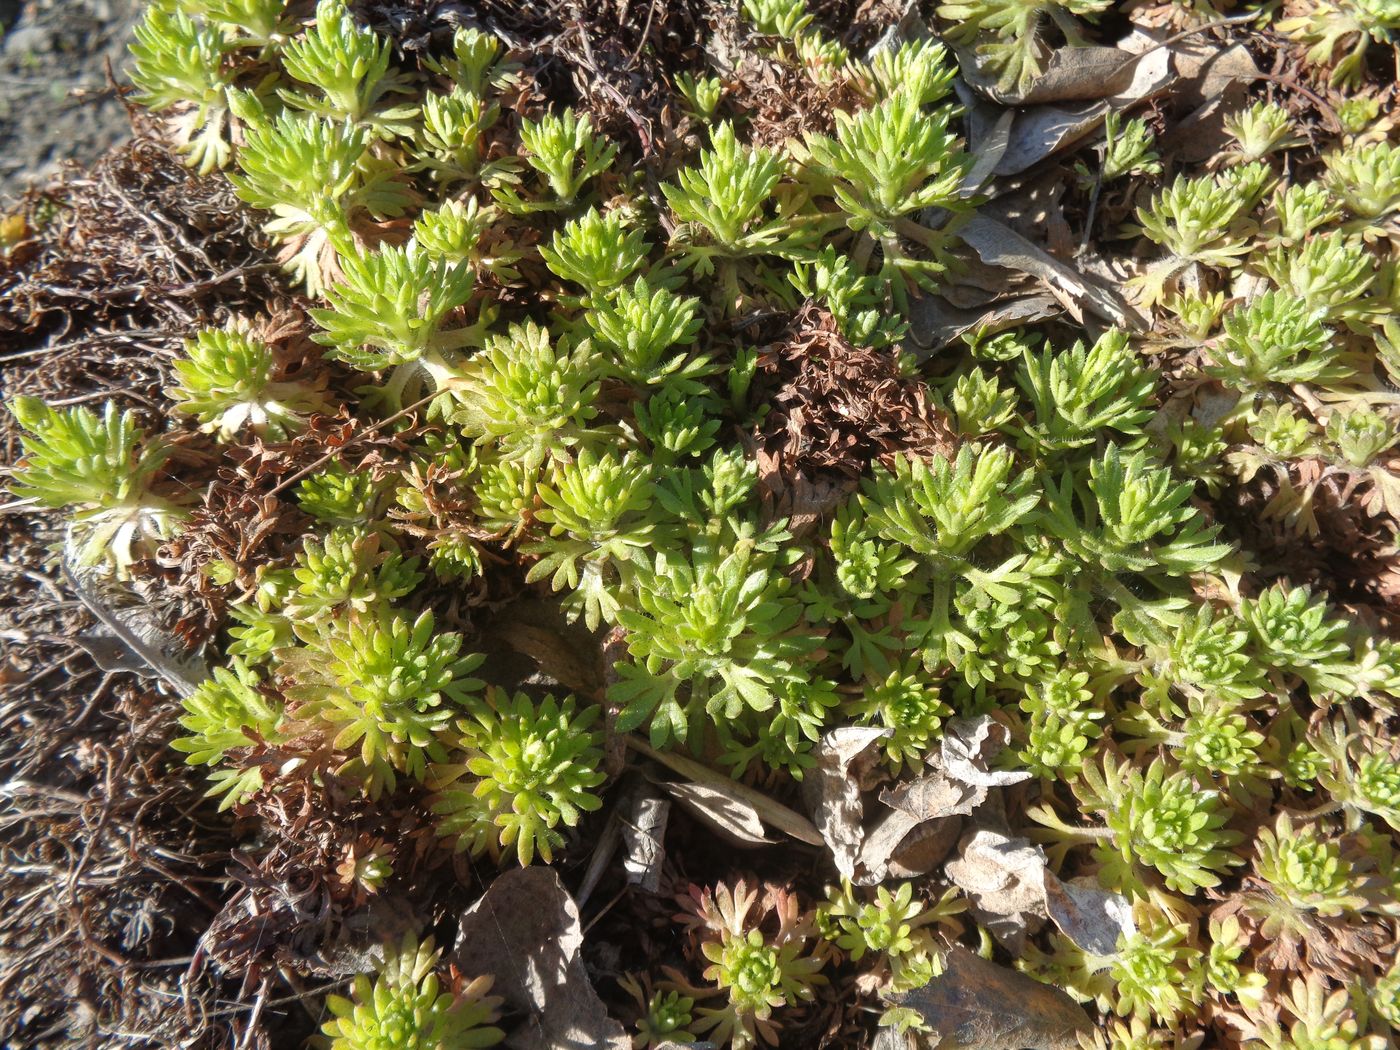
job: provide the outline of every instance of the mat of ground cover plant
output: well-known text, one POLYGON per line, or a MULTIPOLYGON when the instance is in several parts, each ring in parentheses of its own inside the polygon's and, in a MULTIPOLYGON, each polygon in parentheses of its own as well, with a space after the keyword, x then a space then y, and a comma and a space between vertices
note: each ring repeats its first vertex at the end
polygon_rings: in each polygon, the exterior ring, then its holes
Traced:
MULTIPOLYGON (((1394 138, 1395 53, 1384 5, 1292 3, 1266 17, 1208 5, 1004 5, 1032 13, 1018 33, 975 24, 993 5, 811 4, 811 25, 780 18, 802 5, 463 3, 355 3, 352 17, 390 41, 396 68, 422 72, 467 28, 494 34, 519 66, 500 128, 567 106, 588 117, 638 177, 599 204, 660 214, 652 239, 675 235, 670 190, 712 139, 674 78, 717 74, 722 108, 749 145, 778 150, 826 134, 870 102, 832 47, 861 63, 917 39, 945 42, 977 206, 950 228, 947 268, 908 302, 905 334, 810 282, 795 292, 745 288, 738 305, 709 319, 705 340, 756 347, 748 402, 764 411, 724 421, 756 471, 755 527, 783 520, 804 558, 783 571, 814 594, 847 529, 855 567, 867 532, 848 512, 875 463, 953 461, 973 444, 1020 456, 1051 511, 1076 498, 1056 472, 1075 449, 1112 446, 1104 474, 1145 449, 1187 487, 1171 513, 1211 531, 1180 564, 1223 541, 1234 553, 1191 583, 1196 614, 1168 629, 1120 614, 1082 681, 997 621, 1006 599, 959 608, 978 667, 902 665, 879 677, 831 662, 835 639, 878 660, 881 633, 905 629, 887 610, 809 613, 837 625, 803 658, 832 669, 830 717, 777 761, 756 746, 743 765, 616 728, 618 685, 636 626, 571 621, 549 576, 527 582, 531 539, 484 527, 454 500, 451 474, 421 482, 399 543, 424 562, 454 522, 483 566, 466 581, 435 577, 414 598, 489 662, 475 672, 503 695, 568 694, 604 709, 593 754, 597 810, 574 815, 548 857, 520 857, 512 841, 454 853, 412 781, 370 792, 327 741, 307 755, 254 737, 229 761, 305 764, 224 810, 176 749, 184 697, 224 659, 240 593, 324 531, 292 496, 301 480, 337 468, 375 478, 421 469, 432 423, 418 403, 395 430, 356 405, 357 376, 309 340, 316 286, 283 271, 286 248, 220 172, 194 173, 176 152, 185 125, 133 106, 134 139, 30 192, 5 219, 0 308, 4 395, 93 408, 113 401, 149 432, 176 435, 170 473, 198 497, 199 515, 119 585, 75 561, 64 514, 12 500, 0 520, 3 837, 0 1038, 14 1046, 298 1046, 334 1017, 327 994, 359 1000, 406 936, 437 939, 442 989, 482 1014, 459 1045, 489 1045, 494 1024, 516 1045, 1077 1046, 1387 1047, 1397 1020, 1394 733, 1397 476, 1394 224, 1400 168, 1376 149, 1394 138), (263 315, 262 336, 333 392, 292 439, 246 433, 224 444, 170 407, 175 363, 196 331, 263 315), (1216 789, 1229 800, 1218 850, 1155 846, 1142 828, 1216 789), (1157 203, 1180 173, 1218 194, 1196 230, 1157 203), (786 972, 768 1004, 746 1005, 731 967, 786 972), (1286 327, 1303 334, 1287 360, 1264 360, 1249 347, 1286 327), (1309 303, 1305 316, 1262 316, 1270 286, 1309 303), (1086 749, 1104 786, 1066 790, 1086 749), (1232 223, 1226 197, 1270 202, 1232 223), (1050 412, 1079 377, 1078 416, 1050 412), (1009 690, 997 660, 1031 660, 1009 690), (1336 198, 1317 207, 1301 189, 1316 182, 1336 198), (1331 240, 1353 254, 1308 263, 1331 240), (1249 669, 1264 638, 1273 663, 1249 669), (899 696, 924 713, 901 721, 899 696)), ((527 314, 545 269, 531 258, 512 279, 510 252, 536 247, 503 239, 482 281, 510 317, 527 314)), ((1142 609, 1164 564, 1125 549, 1114 552, 1112 607, 1142 609)), ((38 108, 25 101, 16 134, 43 167, 38 108)), ((363 244, 402 242, 408 222, 388 216, 358 232, 363 244)), ((23 427, 3 413, 4 461, 19 465, 23 427)), ((565 315, 581 309, 575 290, 554 284, 548 301, 565 315)), ((290 4, 288 31, 306 32, 314 4, 290 4)), ((344 277, 332 253, 311 267, 329 287, 344 277)), ((635 395, 602 393, 609 419, 635 395)), ((52 8, 30 4, 31 25, 52 24, 52 8)))

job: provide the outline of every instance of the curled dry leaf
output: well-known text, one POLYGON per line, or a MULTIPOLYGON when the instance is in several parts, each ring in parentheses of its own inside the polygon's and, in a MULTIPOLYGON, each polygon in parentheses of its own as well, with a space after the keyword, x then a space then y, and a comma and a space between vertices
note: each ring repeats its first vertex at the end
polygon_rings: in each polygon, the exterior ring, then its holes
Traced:
POLYGON ((977 828, 964 837, 958 855, 944 867, 952 882, 967 893, 973 913, 1003 946, 1017 955, 1023 949, 1027 935, 1036 932, 1046 919, 1045 856, 1042 850, 1024 838, 1010 836, 992 828, 977 828))
POLYGON ((189 695, 209 674, 206 663, 178 637, 161 625, 154 609, 130 588, 93 569, 80 566, 70 534, 66 539, 63 563, 64 575, 71 589, 99 622, 98 626, 75 639, 103 670, 130 672, 146 678, 160 678, 179 695, 189 695))
POLYGON ((966 308, 954 306, 938 296, 926 296, 912 306, 912 317, 907 348, 919 362, 927 361, 932 355, 968 331, 977 330, 990 334, 1050 319, 1062 312, 1058 302, 1046 292, 1034 292, 1029 294, 1000 299, 981 306, 966 308))
POLYGON ((621 1024, 610 1017, 590 981, 579 953, 583 940, 578 910, 554 871, 540 866, 508 871, 498 876, 484 895, 462 915, 452 963, 467 976, 492 975, 493 993, 503 996, 510 1009, 526 1014, 526 1020, 508 1036, 507 1045, 522 1050, 555 1050, 566 1047, 586 1047, 601 1050, 630 1050, 630 1042, 621 1024))
POLYGON ((983 959, 960 945, 954 945, 945 957, 945 971, 924 987, 888 997, 897 1005, 914 1009, 938 1037, 932 1044, 940 1050, 1078 1050, 1080 1033, 1089 1031, 1089 1017, 1065 992, 983 959))
MULTIPOLYGON (((981 789, 1013 785, 1029 779, 1031 775, 1029 771, 991 770, 988 763, 1009 744, 1010 734, 1006 727, 983 714, 977 717, 952 719, 945 727, 940 747, 942 768, 945 776, 962 784, 981 789)), ((984 790, 978 804, 986 795, 984 790)))
POLYGON ((1044 898, 1049 918, 1073 943, 1088 954, 1107 958, 1116 953, 1120 937, 1129 937, 1136 932, 1131 903, 1125 896, 1101 889, 1093 877, 1078 878, 1065 882, 1046 869, 1044 873, 1044 898))
POLYGON ((991 770, 987 762, 1005 747, 1009 736, 1005 727, 985 716, 971 719, 954 719, 946 725, 939 753, 929 756, 930 774, 881 792, 880 800, 895 812, 885 816, 872 830, 860 849, 854 881, 865 885, 878 883, 891 876, 905 877, 926 872, 943 857, 956 841, 961 822, 951 819, 969 814, 986 801, 990 788, 1010 785, 1027 779, 1030 773, 991 770))
POLYGON ((866 835, 856 862, 856 873, 852 881, 859 885, 876 885, 891 878, 904 879, 926 874, 951 850, 957 841, 962 825, 961 817, 952 817, 924 822, 901 810, 893 810, 875 825, 866 835))
POLYGON ((739 846, 753 848, 774 844, 777 840, 767 837, 757 810, 745 800, 715 785, 680 781, 660 781, 659 785, 690 811, 727 839, 739 846))
POLYGON ((803 816, 745 785, 696 761, 678 753, 657 751, 639 737, 629 735, 625 738, 627 746, 655 760, 675 772, 731 801, 731 811, 750 810, 763 823, 808 844, 819 846, 823 844, 823 839, 815 826, 803 816))
POLYGON ((1026 171, 1047 157, 1076 144, 1093 132, 1103 121, 1109 107, 1105 103, 1092 102, 1068 106, 1041 106, 1018 114, 1008 137, 1006 148, 994 171, 997 176, 1014 175, 1026 171))
POLYGON ((1121 937, 1131 936, 1135 931, 1131 903, 1122 895, 1101 889, 1091 876, 1064 882, 1048 869, 1043 851, 1023 838, 1014 838, 995 828, 978 828, 964 837, 958 856, 944 867, 950 880, 967 893, 974 913, 1004 947, 1016 954, 1022 950, 1027 935, 1035 933, 1047 918, 1079 948, 1100 958, 1114 957, 1121 937))
POLYGON ((802 784, 803 798, 822 839, 831 851, 836 868, 846 878, 854 878, 856 861, 864 838, 864 808, 859 780, 862 772, 876 760, 871 747, 892 731, 873 727, 844 727, 828 732, 814 750, 816 765, 805 773, 802 784))
POLYGON ((1081 307, 1116 325, 1140 332, 1149 327, 1147 318, 1115 292, 1050 255, 1006 226, 986 216, 975 215, 959 228, 959 235, 985 264, 1030 274, 1040 279, 1078 320, 1081 307))

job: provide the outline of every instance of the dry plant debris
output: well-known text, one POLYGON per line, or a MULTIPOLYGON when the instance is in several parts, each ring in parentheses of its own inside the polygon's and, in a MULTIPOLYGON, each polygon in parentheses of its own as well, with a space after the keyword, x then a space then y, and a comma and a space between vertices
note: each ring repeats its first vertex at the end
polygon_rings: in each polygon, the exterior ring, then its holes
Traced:
POLYGON ((0 1041, 17 1046, 368 1047, 779 1047, 1382 1050, 1400 1026, 1396 580, 1400 518, 1400 164, 1394 87, 1400 11, 1379 0, 1290 0, 1279 9, 1099 0, 649 2, 388 0, 158 0, 140 25, 132 61, 134 142, 30 195, 0 225, 1 437, 12 482, 0 530, 0 725, 0 1041))

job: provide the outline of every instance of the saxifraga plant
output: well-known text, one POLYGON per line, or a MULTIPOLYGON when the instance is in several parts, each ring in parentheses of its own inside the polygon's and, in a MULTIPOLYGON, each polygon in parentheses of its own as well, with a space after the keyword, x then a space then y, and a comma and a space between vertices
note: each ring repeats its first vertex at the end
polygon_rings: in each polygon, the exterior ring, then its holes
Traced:
MULTIPOLYGON (((217 556, 201 580, 233 602, 224 663, 185 699, 175 748, 212 771, 213 792, 253 820, 286 789, 361 791, 356 803, 421 819, 444 849, 520 864, 569 858, 606 796, 605 732, 640 733, 778 794, 813 774, 831 728, 871 727, 874 776, 905 781, 936 761, 954 719, 988 714, 1012 736, 997 765, 1034 774, 1030 810, 1055 872, 1088 874, 1132 906, 1133 929, 1101 956, 1054 932, 1031 938, 1020 966, 1110 1013, 1111 1045, 1164 1046, 1164 1032, 1245 1016, 1260 1046, 1362 1045, 1381 1036, 1396 981, 1361 949, 1311 957, 1318 933, 1392 921, 1394 891, 1379 880, 1399 810, 1393 755, 1376 733, 1400 693, 1400 650, 1319 593, 1282 582, 1262 590, 1205 499, 1257 478, 1275 486, 1263 518, 1305 529, 1331 482, 1375 506, 1400 497, 1392 475, 1400 336, 1392 331, 1397 162, 1370 93, 1338 102, 1335 142, 1272 101, 1247 105, 1228 119, 1231 143, 1206 170, 1187 168, 1150 193, 1134 182, 1161 169, 1149 117, 1109 114, 1103 154, 1078 166, 1084 192, 1123 193, 1153 257, 1134 287, 1154 330, 1047 339, 1029 331, 969 332, 940 350, 930 384, 900 352, 916 297, 946 289, 963 219, 978 206, 948 52, 932 37, 853 58, 800 0, 748 0, 742 10, 749 55, 846 102, 827 127, 763 138, 738 82, 692 70, 677 79, 676 111, 693 123, 654 172, 583 103, 551 109, 500 38, 462 27, 409 62, 342 0, 323 0, 299 22, 270 0, 162 0, 137 31, 136 84, 195 168, 230 180, 307 294, 325 364, 288 374, 277 350, 241 323, 192 333, 167 382, 179 431, 143 434, 133 414, 17 401, 26 456, 14 471, 16 497, 71 512, 82 558, 139 577, 200 501, 183 458, 314 445, 338 412, 352 441, 371 427, 383 442, 367 460, 319 461, 282 490, 301 532, 255 568, 217 556), (766 318, 789 317, 809 300, 858 351, 873 347, 947 428, 948 441, 895 446, 851 470, 829 500, 754 441, 775 401, 766 318), (519 587, 555 596, 578 629, 608 634, 608 673, 596 690, 496 684, 475 633, 519 587), (1264 940, 1272 930, 1318 971, 1288 984, 1264 940), (1301 133, 1326 146, 1312 167, 1301 133)), ((906 880, 899 888, 844 886, 810 914, 781 891, 762 902, 745 884, 694 894, 685 912, 698 986, 678 975, 640 987, 640 1040, 768 1041, 815 996, 824 962, 841 954, 870 986, 910 988, 935 979, 962 900, 906 880)), ((478 989, 435 985, 436 955, 413 942, 331 1007, 337 1046, 487 1045, 498 1037, 478 989)), ((1082 44, 1103 2, 979 1, 941 6, 942 27, 1002 93, 1028 89, 1057 43, 1082 44)), ((1382 3, 1297 4, 1278 25, 1345 84, 1392 21, 1382 3)), ((399 882, 371 845, 346 877, 362 892, 399 882)))

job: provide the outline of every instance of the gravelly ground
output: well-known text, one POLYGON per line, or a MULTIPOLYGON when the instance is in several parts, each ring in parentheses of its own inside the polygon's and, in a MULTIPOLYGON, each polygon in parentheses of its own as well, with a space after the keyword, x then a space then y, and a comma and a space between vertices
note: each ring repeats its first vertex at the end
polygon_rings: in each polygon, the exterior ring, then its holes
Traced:
POLYGON ((45 178, 66 158, 87 163, 130 133, 125 109, 108 86, 107 64, 120 76, 140 0, 0 0, 0 24, 5 32, 0 42, 0 208, 33 181, 45 178))

